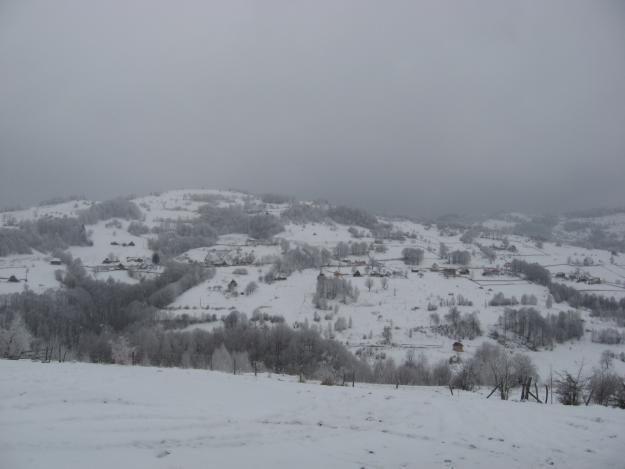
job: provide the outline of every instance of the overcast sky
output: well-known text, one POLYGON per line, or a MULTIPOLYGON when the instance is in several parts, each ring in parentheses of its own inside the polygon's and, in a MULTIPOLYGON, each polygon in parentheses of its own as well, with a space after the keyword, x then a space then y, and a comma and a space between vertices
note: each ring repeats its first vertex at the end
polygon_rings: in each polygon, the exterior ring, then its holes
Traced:
POLYGON ((0 0, 0 205, 29 204, 52 196, 77 193, 96 198, 174 188, 210 187, 286 193, 305 198, 322 198, 387 212, 417 215, 505 209, 561 210, 581 207, 625 205, 625 1, 610 1, 362 1, 170 1, 0 0))

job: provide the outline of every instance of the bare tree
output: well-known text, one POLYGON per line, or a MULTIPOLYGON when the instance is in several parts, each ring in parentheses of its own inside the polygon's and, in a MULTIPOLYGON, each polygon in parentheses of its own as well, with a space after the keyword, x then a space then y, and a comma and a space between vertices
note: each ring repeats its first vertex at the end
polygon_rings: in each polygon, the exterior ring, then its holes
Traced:
POLYGON ((250 295, 257 291, 258 287, 258 285, 256 282, 252 281, 250 282, 249 282, 245 288, 245 294, 249 296, 250 295))

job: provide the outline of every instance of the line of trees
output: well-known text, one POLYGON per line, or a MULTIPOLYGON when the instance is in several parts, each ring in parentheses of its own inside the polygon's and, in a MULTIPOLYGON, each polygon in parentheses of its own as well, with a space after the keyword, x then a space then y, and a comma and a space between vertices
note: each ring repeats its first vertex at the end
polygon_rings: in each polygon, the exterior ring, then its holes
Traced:
POLYGON ((469 265, 471 260, 471 255, 469 251, 463 250, 456 250, 451 252, 448 256, 449 261, 451 264, 464 265, 469 265))
POLYGON ((66 249, 70 246, 88 246, 93 244, 88 237, 85 227, 77 218, 65 217, 43 217, 36 220, 23 221, 15 227, 0 229, 0 257, 15 254, 31 254, 33 249, 43 252, 51 252, 57 249, 66 249))
POLYGON ((537 310, 531 307, 519 308, 521 309, 506 308, 498 320, 499 326, 505 337, 509 331, 522 339, 524 343, 534 350, 539 347, 552 346, 554 342, 562 343, 568 340, 581 338, 584 333, 583 321, 580 316, 579 312, 573 311, 565 312, 561 311, 557 314, 549 314, 545 317, 537 310))
POLYGON ((422 249, 414 248, 404 248, 402 251, 402 256, 403 260, 406 265, 412 265, 412 266, 421 264, 424 258, 424 252, 422 249))
POLYGON ((378 221, 376 217, 361 209, 342 206, 338 206, 327 209, 327 216, 337 223, 348 225, 355 225, 372 230, 376 228, 378 221))
POLYGON ((461 313, 458 307, 454 306, 449 309, 447 314, 443 318, 445 322, 440 325, 440 318, 437 313, 430 314, 430 318, 433 323, 432 329, 440 334, 451 338, 460 339, 467 339, 471 340, 482 335, 481 325, 478 317, 479 313, 477 311, 470 313, 461 313))
POLYGON ((509 398, 511 389, 524 383, 530 378, 537 381, 538 375, 537 370, 530 357, 524 354, 513 354, 499 345, 486 342, 479 346, 473 356, 462 364, 459 371, 452 377, 452 386, 466 390, 472 390, 479 385, 487 385, 499 390, 500 399, 505 400, 509 398))
POLYGON ((324 275, 319 275, 317 279, 316 290, 313 299, 313 303, 317 309, 328 309, 328 300, 339 300, 346 304, 358 300, 359 292, 358 288, 354 287, 351 282, 339 277, 327 277, 324 275))
POLYGON ((590 310, 592 316, 608 319, 613 319, 621 326, 625 326, 625 298, 617 300, 613 297, 607 297, 600 295, 585 293, 579 291, 574 288, 560 283, 552 282, 550 272, 545 268, 535 263, 530 263, 516 259, 511 262, 511 268, 513 272, 524 275, 527 280, 542 285, 547 286, 556 303, 567 302, 574 308, 585 308, 590 310))
POLYGON ((125 198, 117 198, 93 204, 90 208, 79 211, 78 217, 80 222, 84 224, 94 224, 100 221, 116 218, 131 220, 141 220, 143 215, 139 207, 133 202, 125 198))
POLYGON ((156 229, 157 237, 148 239, 148 244, 149 248, 168 257, 173 257, 195 248, 211 246, 215 244, 218 238, 217 232, 210 224, 203 222, 188 222, 178 221, 174 224, 168 223, 163 223, 160 227, 156 229))
POLYGON ((209 204, 199 207, 200 220, 209 224, 219 234, 238 233, 247 234, 256 239, 268 239, 284 230, 284 226, 278 217, 270 214, 262 214, 250 215, 240 206, 217 207, 209 204))
POLYGON ((144 280, 137 284, 126 284, 110 280, 98 281, 87 275, 79 260, 66 256, 67 272, 58 271, 57 278, 65 288, 57 290, 49 290, 41 294, 28 291, 0 297, 0 326, 6 329, 18 316, 34 338, 33 346, 37 352, 48 357, 53 349, 60 354, 73 356, 81 343, 88 343, 103 334, 120 333, 130 328, 152 323, 156 320, 158 309, 167 305, 183 292, 213 275, 213 271, 194 265, 170 263, 159 277, 151 280, 144 280))
POLYGON ((327 249, 308 245, 302 244, 292 248, 288 247, 281 257, 276 260, 273 266, 271 273, 279 273, 290 274, 293 272, 311 268, 318 269, 330 262, 331 254, 327 249))

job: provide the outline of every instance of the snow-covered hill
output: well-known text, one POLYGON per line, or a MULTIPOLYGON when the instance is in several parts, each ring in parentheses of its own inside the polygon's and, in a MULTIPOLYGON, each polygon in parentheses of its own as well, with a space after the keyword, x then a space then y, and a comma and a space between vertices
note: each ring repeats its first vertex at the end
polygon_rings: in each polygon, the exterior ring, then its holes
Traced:
POLYGON ((355 388, 322 386, 317 383, 301 384, 286 376, 236 376, 206 371, 71 363, 47 364, 0 360, 0 467, 9 469, 158 468, 232 468, 257 467, 288 468, 391 468, 470 468, 501 467, 522 469, 547 467, 588 468, 621 468, 625 413, 597 406, 569 407, 487 399, 481 394, 456 391, 452 397, 446 388, 400 387, 357 384, 355 388))
MULTIPOLYGON (((227 265, 216 267, 214 276, 178 296, 166 310, 166 314, 199 317, 215 314, 219 319, 235 309, 251 318, 255 311, 283 317, 290 326, 307 322, 347 345, 353 351, 370 350, 372 357, 391 356, 401 363, 409 350, 425 353, 431 361, 451 358, 454 338, 442 336, 431 329, 433 312, 443 318, 451 305, 457 305, 462 313, 476 313, 485 334, 472 340, 463 339, 465 354, 469 354, 485 341, 494 341, 488 336, 495 328, 504 308, 488 304, 499 291, 506 297, 534 296, 538 302, 534 307, 544 314, 571 310, 566 302, 547 306, 548 289, 507 274, 506 265, 514 259, 537 262, 553 273, 568 276, 560 281, 579 290, 619 299, 625 297, 625 255, 616 256, 608 250, 589 249, 552 242, 536 243, 525 237, 507 233, 510 227, 531 220, 522 214, 511 214, 485 221, 472 240, 462 239, 462 230, 451 227, 419 224, 406 219, 381 219, 395 235, 382 240, 374 238, 369 229, 357 227, 359 238, 354 238, 347 225, 327 220, 297 224, 287 220, 275 243, 250 243, 247 234, 228 233, 219 237, 215 245, 195 248, 175 256, 179 261, 204 263, 207 257, 253 256, 255 261, 248 265, 227 265), (365 255, 348 255, 330 259, 325 267, 292 272, 286 279, 267 283, 262 280, 285 249, 279 241, 293 247, 308 245, 333 252, 339 243, 366 242, 370 247, 365 255), (327 311, 316 310, 313 301, 319 271, 330 277, 337 276, 348 280, 360 291, 356 301, 331 301, 327 311), (438 256, 441 242, 450 250, 466 250, 472 254, 467 273, 451 277, 436 269, 450 267, 438 256), (416 248, 424 250, 424 259, 414 273, 401 259, 404 248, 416 248), (569 277, 576 273, 580 276, 597 279, 601 284, 576 282, 569 277), (494 259, 488 259, 478 246, 497 246, 494 259), (379 276, 368 285, 372 271, 389 273, 385 285, 379 276), (256 282, 259 288, 251 295, 241 294, 249 282, 256 282), (335 324, 342 317, 351 327, 336 331, 335 324), (503 233, 514 250, 501 248, 503 233), (385 328, 393 334, 390 341, 383 338, 385 328), (231 293, 227 289, 234 279, 237 285, 231 293), (484 237, 479 237, 480 229, 485 229, 484 237)), ((81 260, 95 278, 135 283, 141 276, 158 275, 159 269, 151 264, 150 240, 163 224, 199 219, 199 208, 206 204, 215 207, 241 207, 248 213, 268 213, 279 216, 291 203, 265 203, 259 197, 235 191, 203 190, 177 190, 133 199, 141 213, 147 233, 134 235, 128 232, 131 221, 122 219, 97 221, 85 227, 93 246, 72 246, 67 251, 81 260), (105 259, 114 259, 113 266, 123 263, 125 271, 104 264, 105 259), (127 259, 142 259, 138 264, 127 259)), ((605 345, 591 342, 591 330, 617 326, 611 322, 590 317, 589 312, 581 309, 585 332, 581 339, 558 344, 551 350, 530 351, 519 345, 508 344, 513 349, 530 353, 544 377, 552 370, 575 369, 584 361, 589 368, 597 363, 602 352, 608 348, 617 356, 625 351, 625 344, 605 345)), ((18 292, 28 288, 36 292, 60 287, 54 272, 65 267, 51 265, 52 255, 36 252, 0 258, 0 294, 18 292), (18 282, 6 281, 13 275, 18 282)), ((93 204, 88 201, 82 200, 0 214, 0 225, 9 230, 21 221, 49 217, 73 217, 93 204)), ((625 372, 625 363, 615 359, 616 371, 625 372)), ((616 229, 619 215, 612 215, 612 228, 616 229)), ((193 325, 213 329, 215 323, 193 325)))

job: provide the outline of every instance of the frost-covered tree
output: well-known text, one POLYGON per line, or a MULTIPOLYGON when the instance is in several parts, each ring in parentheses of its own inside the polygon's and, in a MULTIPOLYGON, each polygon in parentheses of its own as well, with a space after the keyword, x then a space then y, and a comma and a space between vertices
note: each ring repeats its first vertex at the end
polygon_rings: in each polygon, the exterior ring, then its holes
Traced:
POLYGON ((344 317, 340 316, 342 317, 337 318, 337 319, 334 325, 334 330, 337 332, 341 332, 348 328, 347 322, 344 317))
POLYGON ((119 364, 126 365, 132 363, 132 359, 135 347, 133 347, 125 336, 121 336, 111 341, 111 355, 114 363, 119 364))
POLYGON ((386 344, 390 344, 392 340, 392 330, 390 326, 384 326, 382 334, 383 339, 386 344))
POLYGON ((16 316, 10 323, 8 329, 0 328, 0 356, 7 358, 18 358, 25 352, 29 350, 32 339, 31 335, 27 329, 25 324, 21 317, 22 316, 16 316))
POLYGON ((350 246, 345 242, 341 241, 335 246, 334 250, 334 254, 337 259, 340 259, 345 257, 349 255, 350 253, 350 246))
POLYGON ((464 251, 456 250, 451 252, 449 256, 450 261, 452 264, 463 265, 469 265, 471 258, 469 251, 464 251))
POLYGON ((233 371, 234 363, 233 359, 231 355, 223 343, 213 352, 211 359, 211 369, 219 371, 231 372, 233 371))
POLYGON ((419 265, 423 260, 424 256, 424 252, 422 249, 412 248, 404 248, 402 251, 402 257, 405 264, 410 265, 419 265))
POLYGON ((249 282, 245 288, 245 294, 249 296, 256 292, 258 288, 258 284, 256 282, 252 281, 250 282, 249 282))
POLYGON ((449 253, 449 249, 445 243, 441 242, 439 246, 439 252, 438 254, 440 259, 446 259, 449 253))

